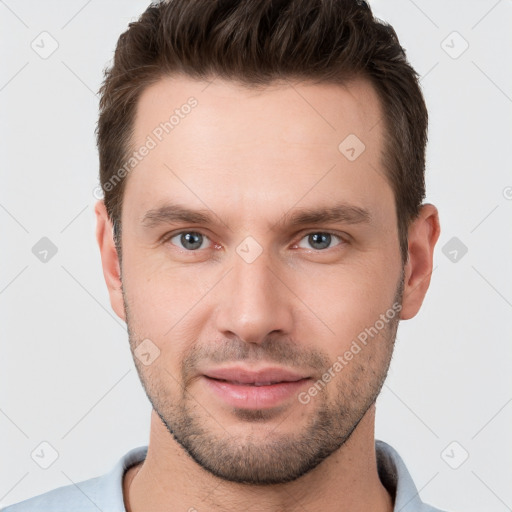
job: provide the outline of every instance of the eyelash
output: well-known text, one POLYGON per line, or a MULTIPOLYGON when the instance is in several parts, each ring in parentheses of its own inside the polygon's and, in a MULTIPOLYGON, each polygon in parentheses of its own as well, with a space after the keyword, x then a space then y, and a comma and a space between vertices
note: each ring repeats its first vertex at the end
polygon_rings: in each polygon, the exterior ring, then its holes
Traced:
MULTIPOLYGON (((328 250, 348 244, 346 237, 334 232, 328 230, 326 231, 315 230, 304 233, 301 237, 298 242, 293 244, 293 248, 297 248, 300 242, 307 237, 313 234, 327 234, 340 240, 340 242, 334 246, 323 249, 308 249, 312 252, 319 253, 330 251, 328 250)), ((170 233, 166 235, 162 238, 162 243, 168 243, 174 238, 180 235, 194 233, 202 236, 210 241, 215 246, 220 247, 218 243, 213 242, 207 235, 199 231, 191 230, 182 230, 182 231, 170 233)), ((172 243, 180 251, 188 253, 197 253, 204 249, 189 250, 178 246, 172 243)))

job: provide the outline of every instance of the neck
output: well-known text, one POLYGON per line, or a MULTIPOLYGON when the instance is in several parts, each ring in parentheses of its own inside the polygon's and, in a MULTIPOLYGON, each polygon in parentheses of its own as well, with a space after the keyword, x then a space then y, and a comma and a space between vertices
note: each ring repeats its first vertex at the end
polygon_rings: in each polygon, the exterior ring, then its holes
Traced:
POLYGON ((278 510, 285 512, 303 511, 342 512, 356 512, 370 510, 377 512, 393 512, 393 500, 378 477, 375 448, 374 429, 375 407, 372 406, 344 445, 307 474, 289 483, 264 486, 258 486, 229 482, 212 475, 197 464, 171 436, 156 413, 152 411, 150 441, 145 461, 127 471, 123 484, 126 512, 167 511, 171 505, 176 510, 236 511, 240 509, 240 503, 253 503, 251 510, 258 512, 268 512, 278 510))

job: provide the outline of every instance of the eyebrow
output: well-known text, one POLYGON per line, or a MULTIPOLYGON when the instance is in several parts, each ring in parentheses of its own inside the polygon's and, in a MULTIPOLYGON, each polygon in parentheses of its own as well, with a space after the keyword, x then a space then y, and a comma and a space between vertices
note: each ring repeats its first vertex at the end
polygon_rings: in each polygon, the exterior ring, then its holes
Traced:
POLYGON ((193 210, 182 206, 178 204, 168 204, 155 209, 148 210, 145 214, 142 220, 142 225, 148 228, 153 228, 162 224, 177 222, 183 222, 197 224, 212 224, 212 212, 209 210, 193 210))
POLYGON ((369 224, 372 220, 372 216, 368 210, 358 206, 343 203, 330 206, 323 207, 299 209, 298 211, 292 210, 286 214, 278 221, 277 225, 282 226, 288 225, 295 227, 308 224, 333 223, 356 224, 369 224))
MULTIPOLYGON (((329 206, 299 209, 295 208, 284 214, 278 222, 273 225, 272 230, 276 227, 282 228, 287 226, 296 227, 308 224, 333 223, 356 224, 369 224, 373 221, 369 211, 359 206, 342 203, 329 206)), ((193 210, 178 204, 168 204, 147 211, 141 221, 142 225, 150 229, 163 224, 169 224, 181 222, 195 224, 224 224, 215 213, 208 209, 193 210)))

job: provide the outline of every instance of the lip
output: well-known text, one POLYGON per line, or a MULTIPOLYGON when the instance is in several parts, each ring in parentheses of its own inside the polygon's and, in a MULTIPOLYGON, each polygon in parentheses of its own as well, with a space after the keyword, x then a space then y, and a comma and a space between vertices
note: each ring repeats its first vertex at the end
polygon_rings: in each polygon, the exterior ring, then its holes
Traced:
POLYGON ((240 384, 265 385, 286 382, 295 382, 309 377, 308 375, 300 374, 284 368, 272 367, 262 368, 258 370, 251 370, 241 367, 232 367, 230 368, 221 368, 209 370, 204 372, 204 376, 214 379, 240 384))
POLYGON ((266 409, 278 406, 298 393, 310 381, 310 377, 283 368, 264 368, 257 371, 251 371, 237 366, 236 368, 225 368, 209 370, 203 375, 203 380, 209 390, 224 403, 232 407, 248 409, 266 409))

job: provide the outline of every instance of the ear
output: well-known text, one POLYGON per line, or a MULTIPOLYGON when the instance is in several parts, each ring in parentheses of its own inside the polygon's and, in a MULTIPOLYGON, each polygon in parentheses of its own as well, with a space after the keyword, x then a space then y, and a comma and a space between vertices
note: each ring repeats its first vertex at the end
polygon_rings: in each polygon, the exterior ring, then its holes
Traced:
POLYGON ((433 251, 440 234, 440 226, 437 208, 431 204, 425 204, 421 207, 419 215, 411 224, 408 231, 408 260, 404 269, 404 289, 402 302, 401 319, 406 320, 415 317, 421 306, 429 286, 433 265, 433 251))
POLYGON ((96 237, 100 251, 104 278, 108 289, 111 305, 116 314, 124 321, 126 321, 122 291, 122 287, 120 267, 118 256, 113 237, 113 228, 110 220, 103 200, 98 200, 95 206, 96 222, 96 237))

